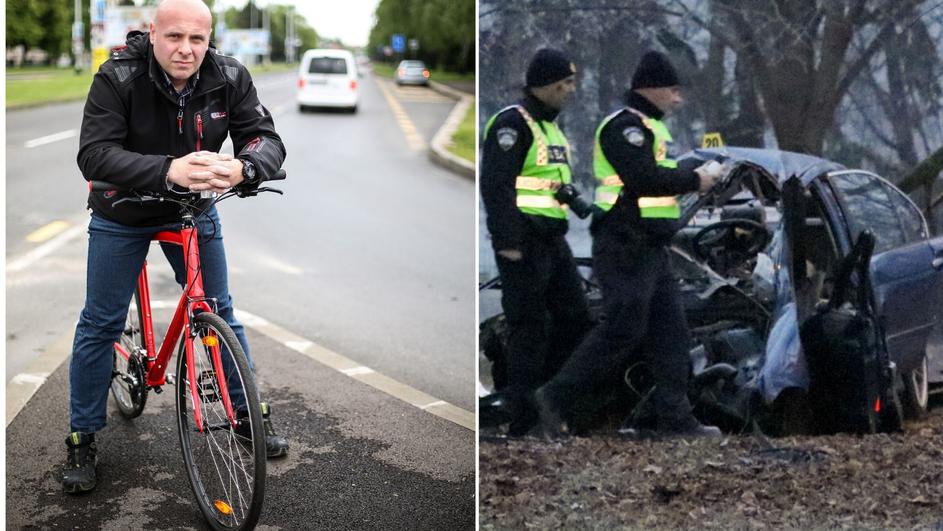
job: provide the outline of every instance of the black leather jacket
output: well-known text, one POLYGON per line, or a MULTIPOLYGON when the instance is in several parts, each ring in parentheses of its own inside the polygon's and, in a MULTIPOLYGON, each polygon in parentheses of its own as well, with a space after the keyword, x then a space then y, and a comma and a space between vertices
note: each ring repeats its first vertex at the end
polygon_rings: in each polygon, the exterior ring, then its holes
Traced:
MULTIPOLYGON (((153 54, 147 33, 131 32, 125 49, 115 52, 94 77, 85 106, 77 162, 85 179, 109 182, 122 188, 150 191, 166 190, 166 176, 172 159, 198 150, 219 151, 228 135, 232 137, 236 157, 253 162, 259 175, 270 176, 280 168, 285 158, 285 150, 269 112, 259 101, 250 74, 242 64, 209 48, 200 67, 198 82, 183 108, 165 86, 165 77, 153 54)), ((139 201, 125 193, 89 192, 88 207, 102 217, 130 226, 151 226, 179 220, 179 208, 171 202, 139 201)))

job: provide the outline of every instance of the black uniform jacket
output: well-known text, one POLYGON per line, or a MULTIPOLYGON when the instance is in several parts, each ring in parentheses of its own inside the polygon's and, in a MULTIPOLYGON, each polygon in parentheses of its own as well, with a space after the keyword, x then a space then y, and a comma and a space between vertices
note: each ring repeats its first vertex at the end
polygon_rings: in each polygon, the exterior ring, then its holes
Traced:
MULTIPOLYGON (((280 168, 285 158, 285 150, 268 111, 259 101, 251 78, 246 68, 235 59, 219 55, 213 47, 207 51, 199 71, 199 80, 183 108, 165 85, 164 73, 154 57, 148 34, 133 31, 128 38, 126 48, 113 54, 94 77, 85 106, 77 162, 85 179, 109 182, 121 188, 148 191, 166 190, 166 176, 172 159, 197 151, 198 139, 200 150, 219 152, 228 134, 232 137, 236 157, 253 162, 259 175, 270 176, 280 168)), ((90 192, 88 202, 90 208, 100 216, 129 226, 152 226, 179 220, 179 207, 168 201, 140 201, 126 193, 90 192)), ((212 200, 205 200, 203 208, 212 200)))
MULTIPOLYGON (((592 228, 594 234, 603 231, 620 234, 633 234, 646 236, 651 243, 660 245, 667 242, 678 228, 676 221, 663 219, 641 219, 638 205, 638 197, 679 195, 698 190, 699 178, 693 170, 695 163, 682 163, 676 170, 657 166, 653 151, 654 135, 636 114, 624 109, 607 123, 600 133, 600 145, 603 153, 616 171, 624 185, 618 200, 608 213, 596 215, 592 228), (642 131, 644 139, 640 146, 629 141, 635 131, 642 131)), ((654 104, 634 91, 628 91, 625 98, 626 105, 652 118, 661 119, 664 115, 654 104)))
MULTIPOLYGON (((521 249, 524 241, 529 238, 565 234, 568 228, 567 220, 525 214, 516 207, 515 178, 520 175, 534 136, 518 110, 509 109, 500 113, 494 120, 483 141, 480 174, 481 195, 487 214, 487 226, 492 238, 494 250, 521 249), (504 148, 498 142, 499 133, 510 139, 507 129, 512 130, 516 140, 509 146, 506 140, 504 148)), ((550 107, 528 94, 520 103, 536 121, 552 121, 557 117, 558 111, 550 107)))

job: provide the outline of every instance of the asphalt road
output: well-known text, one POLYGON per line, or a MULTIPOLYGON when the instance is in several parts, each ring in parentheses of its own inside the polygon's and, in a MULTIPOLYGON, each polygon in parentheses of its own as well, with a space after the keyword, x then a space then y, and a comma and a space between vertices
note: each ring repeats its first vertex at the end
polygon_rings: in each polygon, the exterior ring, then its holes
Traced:
MULTIPOLYGON (((294 106, 293 74, 260 75, 256 85, 286 144, 288 180, 278 184, 286 194, 220 203, 230 269, 230 286, 236 307, 256 317, 247 327, 264 395, 273 405, 276 424, 294 445, 289 459, 271 464, 262 529, 378 528, 470 529, 474 524, 475 437, 470 429, 401 400, 404 388, 452 405, 466 425, 474 407, 475 199, 473 184, 428 163, 423 148, 450 111, 453 102, 424 88, 404 88, 370 77, 362 78, 362 101, 357 115, 325 112, 300 114, 294 106), (311 359, 299 343, 341 355, 398 383, 383 392, 311 359), (295 341, 276 340, 271 327, 290 334, 295 341)), ((110 426, 101 433, 100 468, 104 485, 90 496, 70 497, 60 494, 55 470, 64 457, 63 441, 67 430, 67 363, 57 365, 68 355, 74 324, 83 302, 86 243, 85 185, 75 164, 82 104, 71 104, 7 113, 7 523, 12 527, 200 529, 201 523, 184 476, 173 421, 172 392, 153 397, 144 415, 131 424, 110 413, 110 426), (9 411, 39 383, 39 389, 11 422, 9 411)), ((170 301, 178 296, 159 250, 151 254, 152 291, 157 302, 170 301)), ((158 310, 158 323, 170 317, 158 310)))

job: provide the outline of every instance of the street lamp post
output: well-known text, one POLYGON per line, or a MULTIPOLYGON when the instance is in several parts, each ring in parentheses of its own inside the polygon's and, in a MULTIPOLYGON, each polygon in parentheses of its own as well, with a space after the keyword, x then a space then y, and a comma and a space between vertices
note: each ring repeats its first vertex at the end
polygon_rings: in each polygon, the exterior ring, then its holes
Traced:
POLYGON ((84 29, 82 21, 82 0, 75 0, 74 7, 75 14, 72 29, 72 44, 74 59, 73 65, 76 73, 81 73, 84 53, 84 29))

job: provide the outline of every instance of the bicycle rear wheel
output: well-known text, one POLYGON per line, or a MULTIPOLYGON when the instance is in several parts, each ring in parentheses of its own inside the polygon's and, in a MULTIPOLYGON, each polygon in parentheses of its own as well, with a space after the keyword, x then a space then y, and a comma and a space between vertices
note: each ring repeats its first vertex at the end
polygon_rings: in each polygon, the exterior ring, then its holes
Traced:
POLYGON ((188 367, 184 348, 178 355, 178 374, 176 405, 179 435, 187 474, 200 509, 210 526, 218 530, 241 530, 254 528, 258 520, 263 502, 266 459, 261 410, 255 380, 236 335, 220 316, 210 313, 201 313, 193 319, 193 367, 188 367), (223 401, 224 388, 228 394, 239 419, 235 428, 229 420, 223 401), (213 351, 219 351, 223 375, 219 374, 212 360, 213 351), (197 427, 193 409, 197 403, 200 409, 202 430, 197 427), (196 385, 196 398, 191 390, 191 378, 196 385))
POLYGON ((147 399, 147 389, 145 379, 145 369, 143 358, 146 354, 143 336, 143 320, 139 294, 135 290, 135 305, 129 308, 125 329, 117 343, 121 348, 115 347, 112 377, 110 388, 120 414, 129 419, 139 416, 143 410, 147 399))

